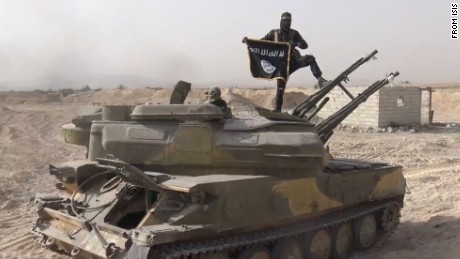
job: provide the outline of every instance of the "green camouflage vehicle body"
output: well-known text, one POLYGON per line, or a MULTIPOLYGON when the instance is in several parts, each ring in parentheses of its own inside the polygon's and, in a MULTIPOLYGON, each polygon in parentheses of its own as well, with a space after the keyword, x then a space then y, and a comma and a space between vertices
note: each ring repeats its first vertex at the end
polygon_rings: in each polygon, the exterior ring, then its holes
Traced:
POLYGON ((299 116, 272 113, 260 108, 259 113, 266 118, 253 120, 227 119, 218 107, 210 104, 194 105, 175 104, 165 105, 146 105, 133 106, 104 106, 99 119, 92 121, 90 128, 65 126, 64 130, 67 142, 88 147, 88 160, 66 162, 60 165, 50 165, 50 172, 60 180, 59 188, 65 193, 59 196, 43 195, 36 198, 39 217, 33 231, 42 245, 81 258, 345 258, 355 249, 367 249, 397 226, 405 192, 405 180, 400 166, 364 161, 331 158, 325 148, 323 127, 311 123, 299 116))

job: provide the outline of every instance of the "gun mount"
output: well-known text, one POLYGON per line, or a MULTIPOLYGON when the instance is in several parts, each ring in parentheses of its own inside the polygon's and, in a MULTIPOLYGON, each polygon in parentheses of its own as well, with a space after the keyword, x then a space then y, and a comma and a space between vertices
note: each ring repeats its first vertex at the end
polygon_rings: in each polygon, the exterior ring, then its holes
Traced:
POLYGON ((328 139, 332 136, 334 129, 347 117, 362 103, 366 101, 368 97, 373 94, 388 83, 393 80, 393 78, 399 75, 399 72, 395 72, 390 74, 388 77, 376 82, 370 86, 364 91, 356 97, 349 103, 338 111, 327 118, 316 126, 319 135, 323 143, 326 143, 328 139))
POLYGON ((358 60, 333 80, 320 89, 315 93, 307 98, 307 99, 296 106, 292 111, 292 115, 303 117, 306 113, 316 106, 316 104, 328 94, 335 86, 339 85, 347 94, 350 98, 354 98, 352 96, 341 83, 342 81, 347 82, 348 80, 348 76, 360 66, 368 61, 375 56, 379 52, 375 49, 373 52, 365 57, 361 58, 358 60))
POLYGON ((323 144, 325 144, 332 135, 334 129, 354 111, 362 103, 366 101, 368 97, 393 80, 396 76, 400 75, 398 71, 392 73, 387 77, 374 83, 361 93, 354 97, 341 82, 347 82, 350 74, 363 64, 368 61, 376 55, 379 52, 375 49, 372 53, 358 60, 338 76, 323 87, 300 103, 288 114, 271 113, 269 110, 259 107, 256 108, 260 115, 271 120, 278 120, 297 121, 302 120, 311 121, 314 116, 320 111, 329 100, 327 94, 336 86, 338 86, 350 97, 351 101, 339 110, 315 126, 323 144), (303 119, 306 114, 313 109, 315 110, 305 119, 303 119))

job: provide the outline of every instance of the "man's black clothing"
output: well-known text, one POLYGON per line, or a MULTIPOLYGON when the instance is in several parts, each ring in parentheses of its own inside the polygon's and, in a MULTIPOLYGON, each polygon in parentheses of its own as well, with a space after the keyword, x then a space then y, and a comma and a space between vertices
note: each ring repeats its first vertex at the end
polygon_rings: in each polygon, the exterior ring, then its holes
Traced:
MULTIPOLYGON (((264 40, 274 41, 278 42, 282 42, 295 43, 295 44, 300 43, 300 44, 299 48, 304 49, 308 48, 308 44, 306 42, 301 36, 299 32, 293 29, 289 29, 289 31, 283 31, 280 29, 273 29, 262 38, 264 40)), ((298 45, 293 45, 291 44, 292 49, 290 50, 292 50, 298 45)))
MULTIPOLYGON (((293 29, 289 29, 288 31, 284 31, 280 29, 273 29, 266 35, 261 39, 266 40, 280 42, 288 42, 291 46, 290 60, 289 69, 289 74, 291 74, 300 68, 310 66, 312 73, 317 79, 321 77, 322 73, 318 65, 314 56, 310 55, 301 55, 299 51, 294 48, 298 47, 304 49, 308 48, 308 44, 306 42, 302 37, 299 32, 293 29)), ((282 106, 283 102, 284 91, 287 83, 283 80, 277 80, 276 105, 276 110, 280 111, 282 106)))
POLYGON ((226 101, 220 98, 216 99, 214 99, 209 102, 211 104, 218 106, 224 113, 224 115, 227 111, 227 105, 226 101))
POLYGON ((291 29, 287 32, 280 29, 273 29, 266 35, 261 39, 266 40, 280 42, 288 42, 291 46, 291 53, 289 68, 289 74, 291 74, 300 68, 310 66, 312 73, 315 77, 315 78, 319 78, 322 74, 314 56, 310 55, 306 55, 302 56, 295 48, 297 46, 302 49, 308 48, 308 44, 306 42, 302 37, 298 31, 291 29))
POLYGON ((219 98, 212 99, 208 102, 211 104, 215 105, 221 109, 224 114, 224 118, 230 119, 228 118, 233 118, 232 111, 231 113, 231 108, 229 108, 226 102, 226 101, 219 97, 219 98))

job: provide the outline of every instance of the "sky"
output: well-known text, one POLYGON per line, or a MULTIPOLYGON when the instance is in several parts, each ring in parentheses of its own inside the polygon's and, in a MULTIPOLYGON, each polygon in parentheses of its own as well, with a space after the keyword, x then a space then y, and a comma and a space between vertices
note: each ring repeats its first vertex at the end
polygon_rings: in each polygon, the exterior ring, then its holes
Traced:
MULTIPOLYGON (((45 0, 37 1, 11 0, 0 0, 0 90, 40 87, 58 87, 74 86, 102 82, 97 80, 106 77, 114 77, 122 83, 127 78, 136 78, 143 82, 175 82, 182 79, 198 85, 214 84, 220 86, 275 86, 275 81, 259 80, 251 77, 246 46, 241 43, 242 37, 261 38, 271 29, 278 28, 281 13, 288 11, 292 13, 292 28, 297 29, 310 46, 301 53, 315 55, 326 79, 332 79, 361 57, 377 49, 377 60, 365 64, 350 76, 350 84, 361 84, 378 80, 390 72, 398 70, 401 74, 397 80, 421 84, 434 83, 460 83, 460 40, 451 40, 451 3, 458 0, 398 0, 336 0, 324 1, 302 0, 221 0, 120 1, 116 0, 78 1, 45 0)), ((290 78, 288 85, 305 86, 314 85, 315 79, 307 67, 295 72, 290 78)))

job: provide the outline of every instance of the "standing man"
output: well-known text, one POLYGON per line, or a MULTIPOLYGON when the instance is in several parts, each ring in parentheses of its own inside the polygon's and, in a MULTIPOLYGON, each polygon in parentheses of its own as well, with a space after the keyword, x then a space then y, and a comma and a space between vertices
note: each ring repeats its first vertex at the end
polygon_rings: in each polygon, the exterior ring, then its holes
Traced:
MULTIPOLYGON (((301 55, 299 51, 295 48, 297 47, 301 49, 307 49, 308 45, 297 30, 291 29, 291 24, 292 18, 290 12, 284 12, 281 16, 280 29, 273 29, 261 39, 278 42, 286 42, 290 44, 291 48, 289 70, 289 74, 291 74, 300 68, 310 66, 312 73, 318 81, 318 85, 321 89, 328 81, 322 77, 322 73, 318 65, 314 56, 310 55, 301 55)), ((276 104, 275 111, 281 111, 283 101, 283 97, 286 85, 286 81, 278 78, 277 83, 276 104)), ((242 42, 246 44, 247 37, 245 37, 242 42)))

